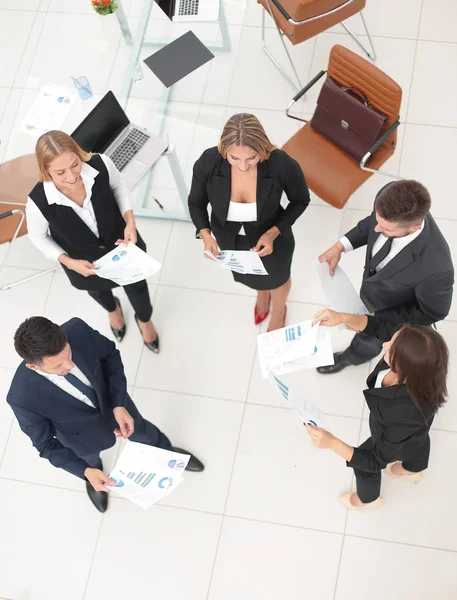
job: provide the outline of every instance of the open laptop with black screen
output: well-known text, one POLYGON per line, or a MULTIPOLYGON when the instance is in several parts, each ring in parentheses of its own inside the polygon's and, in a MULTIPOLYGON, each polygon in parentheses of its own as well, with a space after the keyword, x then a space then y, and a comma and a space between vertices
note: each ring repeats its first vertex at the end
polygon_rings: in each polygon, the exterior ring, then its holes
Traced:
POLYGON ((156 0, 157 4, 172 21, 177 22, 190 22, 217 21, 219 17, 220 0, 156 0))
POLYGON ((109 91, 74 131, 71 136, 85 151, 107 154, 122 173, 127 185, 131 189, 135 186, 146 172, 166 150, 167 144, 161 139, 153 135, 142 127, 131 124, 127 116, 112 92, 109 91))

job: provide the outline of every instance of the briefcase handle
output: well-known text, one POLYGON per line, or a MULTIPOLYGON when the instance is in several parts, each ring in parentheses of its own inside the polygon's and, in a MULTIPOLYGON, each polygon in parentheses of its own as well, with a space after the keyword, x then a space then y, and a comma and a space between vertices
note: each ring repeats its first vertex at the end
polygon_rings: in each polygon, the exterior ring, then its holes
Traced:
POLYGON ((342 90, 346 92, 347 91, 349 91, 353 93, 358 96, 362 100, 366 107, 371 107, 371 105, 367 98, 361 91, 356 88, 352 87, 343 87, 342 90))

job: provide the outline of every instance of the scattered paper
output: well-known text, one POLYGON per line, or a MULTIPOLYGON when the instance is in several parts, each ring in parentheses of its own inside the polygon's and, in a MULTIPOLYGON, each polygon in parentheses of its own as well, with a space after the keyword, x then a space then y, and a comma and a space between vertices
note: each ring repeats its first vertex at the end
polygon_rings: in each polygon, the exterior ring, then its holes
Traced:
POLYGON ((335 268, 333 277, 329 273, 329 267, 328 263, 318 263, 318 271, 322 287, 327 297, 331 309, 340 312, 359 315, 368 314, 368 310, 360 298, 359 295, 344 270, 338 264, 335 268))
POLYGON ((95 264, 96 275, 103 278, 109 279, 122 286, 135 283, 155 274, 160 270, 161 264, 148 255, 134 244, 129 242, 127 246, 123 244, 117 247, 96 261, 95 264))
POLYGON ((74 103, 77 98, 77 94, 68 90, 55 88, 50 86, 43 86, 34 101, 21 125, 20 130, 31 135, 38 137, 51 130, 60 130, 65 120, 72 108, 74 103))
POLYGON ((127 441, 109 477, 117 483, 113 486, 106 486, 109 490, 114 490, 120 495, 143 508, 147 508, 169 495, 183 480, 182 474, 187 466, 190 456, 139 443, 127 441))
POLYGON ((241 274, 264 275, 268 275, 261 259, 256 252, 248 251, 221 251, 220 256, 216 257, 206 250, 205 254, 215 261, 223 268, 228 269, 241 274))
POLYGON ((317 426, 321 423, 321 410, 314 404, 305 400, 304 394, 295 388, 286 384, 269 368, 268 373, 269 379, 279 394, 292 408, 304 423, 308 423, 317 426))
POLYGON ((293 371, 321 366, 334 364, 329 328, 320 327, 318 323, 312 326, 312 319, 300 323, 270 332, 265 333, 257 336, 257 343, 261 370, 263 379, 268 379, 268 369, 272 369, 277 376, 293 371))

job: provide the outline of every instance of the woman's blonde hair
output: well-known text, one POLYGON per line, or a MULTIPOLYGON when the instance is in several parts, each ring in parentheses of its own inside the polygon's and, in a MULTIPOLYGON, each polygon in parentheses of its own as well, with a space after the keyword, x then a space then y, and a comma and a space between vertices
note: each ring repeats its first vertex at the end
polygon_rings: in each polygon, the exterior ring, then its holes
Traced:
POLYGON ((248 147, 258 154, 261 161, 267 160, 275 147, 269 139, 263 127, 259 121, 254 115, 247 113, 239 113, 232 116, 225 124, 218 146, 218 150, 223 158, 227 158, 228 149, 233 146, 244 146, 248 147))
POLYGON ((35 152, 38 165, 39 175, 39 181, 42 182, 50 181, 52 179, 48 171, 49 164, 57 157, 66 152, 73 152, 77 154, 81 161, 86 162, 91 158, 92 154, 85 151, 75 142, 71 136, 59 130, 52 130, 40 136, 35 147, 35 152))

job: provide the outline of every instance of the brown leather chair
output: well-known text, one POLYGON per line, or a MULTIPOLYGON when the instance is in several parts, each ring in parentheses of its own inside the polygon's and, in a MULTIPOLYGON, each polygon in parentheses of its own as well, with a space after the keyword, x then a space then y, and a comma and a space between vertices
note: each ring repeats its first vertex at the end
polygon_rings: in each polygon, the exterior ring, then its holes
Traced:
MULTIPOLYGON (((313 130, 309 122, 290 114, 290 110, 294 103, 310 89, 327 71, 322 71, 293 98, 286 110, 288 116, 306 124, 281 148, 298 161, 305 175, 309 188, 323 200, 337 208, 342 208, 353 193, 374 173, 381 172, 380 168, 395 151, 402 94, 402 90, 398 84, 382 71, 368 61, 342 46, 336 45, 331 50, 327 72, 328 76, 343 86, 357 88, 365 94, 372 106, 387 115, 386 129, 383 134, 370 150, 360 163, 356 162, 331 142, 313 130)), ((399 179, 395 174, 390 176, 399 179)))
MULTIPOLYGON (((35 155, 29 154, 8 161, 0 165, 0 213, 15 209, 24 210, 28 195, 31 191, 38 180, 38 170, 35 155)), ((14 235, 20 219, 20 215, 4 219, 0 222, 0 244, 11 241, 14 235)), ((27 234, 27 230, 25 221, 19 231, 17 237, 27 234)))
POLYGON ((283 75, 298 91, 302 86, 294 65, 283 38, 287 39, 294 45, 303 42, 340 23, 372 60, 376 59, 373 42, 362 12, 366 4, 366 0, 257 0, 265 9, 262 16, 262 39, 263 49, 283 75), (274 19, 290 64, 299 84, 298 88, 269 51, 265 42, 265 11, 274 19), (348 26, 344 20, 360 12, 360 14, 370 45, 369 49, 348 26))
MULTIPOLYGON (((29 194, 38 180, 38 170, 35 154, 29 154, 8 161, 0 165, 0 244, 13 243, 17 238, 26 234, 27 230, 25 218, 25 205, 29 194)), ((52 268, 21 280, 1 286, 0 290, 4 290, 55 270, 52 268)), ((4 264, 9 248, 3 258, 4 264)))

